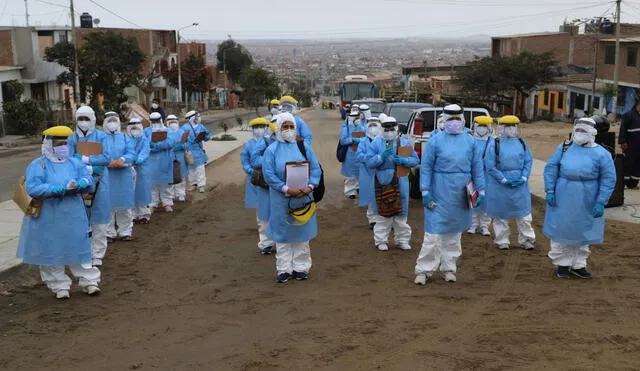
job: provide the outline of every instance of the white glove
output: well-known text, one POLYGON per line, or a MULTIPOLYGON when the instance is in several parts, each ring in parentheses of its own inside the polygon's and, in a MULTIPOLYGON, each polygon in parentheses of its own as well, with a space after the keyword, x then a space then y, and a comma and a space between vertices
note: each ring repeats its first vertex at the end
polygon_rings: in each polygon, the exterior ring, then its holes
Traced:
POLYGON ((91 175, 93 174, 93 169, 91 165, 87 165, 86 168, 88 171, 90 176, 91 175))
POLYGON ((89 164, 89 158, 88 156, 84 156, 83 154, 82 159, 82 160, 85 164, 89 164))

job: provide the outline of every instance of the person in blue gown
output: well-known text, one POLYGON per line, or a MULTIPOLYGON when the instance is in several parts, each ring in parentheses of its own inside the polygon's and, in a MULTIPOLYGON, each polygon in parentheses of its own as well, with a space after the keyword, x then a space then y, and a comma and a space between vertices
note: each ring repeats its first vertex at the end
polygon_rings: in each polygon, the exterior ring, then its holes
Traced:
POLYGON ((173 150, 174 160, 177 160, 180 164, 180 170, 181 182, 176 184, 172 185, 172 192, 174 201, 182 202, 186 202, 186 184, 189 171, 185 156, 185 150, 186 144, 182 142, 182 137, 184 133, 181 128, 178 118, 174 115, 169 115, 167 118, 167 126, 169 130, 169 135, 173 137, 174 145, 173 150))
POLYGON ((204 193, 207 181, 205 169, 208 159, 208 157, 205 151, 203 142, 211 140, 211 133, 202 123, 200 114, 195 111, 190 111, 185 116, 188 122, 181 127, 182 132, 188 132, 188 138, 185 144, 185 152, 189 154, 194 162, 189 164, 188 185, 190 191, 197 189, 199 193, 204 193), (197 139, 204 132, 202 140, 197 139))
POLYGON ((348 121, 347 125, 341 128, 340 143, 343 146, 348 146, 347 149, 345 159, 341 167, 341 175, 345 177, 344 184, 344 196, 350 199, 355 199, 359 192, 359 184, 358 180, 359 172, 359 166, 357 158, 357 151, 358 145, 364 138, 365 127, 360 123, 358 110, 351 110, 347 119, 348 121), (360 133, 361 137, 353 137, 354 133, 360 133))
POLYGON ((283 96, 280 100, 280 112, 287 112, 294 116, 296 123, 296 134, 298 138, 304 141, 306 145, 311 145, 313 140, 312 132, 306 122, 302 118, 297 115, 298 105, 298 101, 291 96, 283 96))
POLYGON ((172 191, 173 175, 173 158, 174 160, 173 148, 175 144, 174 137, 169 135, 169 131, 164 124, 159 113, 155 112, 150 115, 151 126, 143 130, 150 139, 150 154, 147 160, 147 165, 150 170, 152 178, 152 200, 150 206, 152 214, 161 203, 165 212, 173 212, 173 206, 174 204, 172 191), (154 133, 166 133, 166 138, 156 141, 154 141, 154 133))
POLYGON ((367 121, 366 132, 366 137, 359 141, 358 147, 356 155, 358 162, 359 170, 358 174, 359 190, 359 197, 358 206, 367 208, 366 214, 370 229, 374 229, 377 218, 374 212, 375 196, 375 190, 373 177, 374 171, 367 166, 368 154, 368 146, 372 144, 374 140, 382 135, 382 128, 379 118, 373 117, 367 121))
POLYGON ((137 224, 148 224, 151 217, 151 212, 149 206, 152 200, 152 177, 151 170, 147 162, 150 154, 150 138, 144 134, 144 128, 140 118, 135 117, 130 119, 127 126, 127 133, 133 143, 135 154, 134 169, 135 175, 134 200, 133 221, 137 224))
MULTIPOLYGON (((476 142, 476 152, 479 157, 483 159, 483 166, 488 146, 491 140, 493 118, 488 116, 474 116, 473 132, 473 136, 476 142)), ((467 232, 470 234, 474 234, 479 233, 484 236, 490 236, 491 234, 489 229, 491 222, 491 217, 487 216, 486 209, 487 202, 483 202, 478 208, 473 209, 472 224, 467 232)), ((485 169, 485 182, 486 180, 486 167, 485 169)))

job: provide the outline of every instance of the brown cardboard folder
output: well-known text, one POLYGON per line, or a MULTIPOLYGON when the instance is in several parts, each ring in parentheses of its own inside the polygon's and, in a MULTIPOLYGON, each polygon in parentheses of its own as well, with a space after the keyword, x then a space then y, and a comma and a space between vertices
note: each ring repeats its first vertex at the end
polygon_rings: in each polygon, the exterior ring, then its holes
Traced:
POLYGON ((206 132, 203 131, 201 132, 197 135, 196 140, 198 142, 202 142, 206 137, 206 132))
POLYGON ((167 139, 167 132, 165 131, 155 131, 157 132, 152 132, 152 142, 159 142, 163 141, 167 139))
MULTIPOLYGON (((362 138, 366 135, 365 134, 364 132, 352 132, 352 138, 362 138)), ((353 151, 357 151, 359 145, 355 144, 351 146, 353 151)))
POLYGON ((78 153, 84 156, 90 156, 99 155, 103 153, 102 143, 98 142, 78 142, 76 147, 77 153, 78 153))
POLYGON ((182 136, 181 139, 181 143, 186 143, 188 139, 189 135, 189 132, 185 131, 182 136))
MULTIPOLYGON (((401 146, 398 150, 398 156, 403 157, 411 157, 413 150, 414 149, 410 146, 401 146)), ((400 177, 408 176, 410 172, 410 169, 401 165, 397 165, 397 176, 400 177)))

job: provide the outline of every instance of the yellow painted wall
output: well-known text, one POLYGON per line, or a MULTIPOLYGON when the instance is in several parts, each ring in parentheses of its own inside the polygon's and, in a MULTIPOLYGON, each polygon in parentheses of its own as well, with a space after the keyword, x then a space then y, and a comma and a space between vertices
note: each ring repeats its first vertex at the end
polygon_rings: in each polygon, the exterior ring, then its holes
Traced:
POLYGON ((553 99, 554 104, 553 111, 555 113, 565 113, 566 105, 567 93, 565 92, 562 93, 561 101, 559 101, 561 93, 557 91, 551 90, 546 91, 541 89, 538 93, 538 109, 541 110, 551 111, 550 105, 553 99), (545 94, 548 94, 548 99, 547 104, 545 104, 545 94))

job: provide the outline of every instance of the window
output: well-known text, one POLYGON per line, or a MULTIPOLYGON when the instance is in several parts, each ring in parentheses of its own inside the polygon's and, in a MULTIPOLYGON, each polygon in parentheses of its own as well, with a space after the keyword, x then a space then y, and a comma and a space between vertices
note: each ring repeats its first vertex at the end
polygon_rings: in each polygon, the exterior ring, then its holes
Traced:
POLYGON ((580 109, 578 110, 583 110, 585 109, 585 105, 586 97, 584 94, 578 94, 576 97, 575 104, 575 108, 580 109))
POLYGON ((62 43, 68 43, 68 35, 66 31, 62 31, 58 32, 58 38, 57 42, 62 43))
POLYGON ((563 109, 564 105, 565 95, 564 97, 564 92, 560 92, 558 93, 558 97, 557 108, 559 109, 563 109))
POLYGON ((544 101, 544 106, 548 106, 549 104, 549 92, 548 90, 544 90, 544 98, 543 103, 544 101))
POLYGON ((615 63, 615 46, 606 46, 605 49, 605 56, 604 63, 610 65, 616 64, 615 63))
POLYGON ((627 66, 631 67, 635 67, 637 64, 637 58, 638 48, 636 47, 628 47, 627 50, 627 66))
POLYGON ((600 109, 600 97, 595 97, 594 104, 594 109, 600 109))

